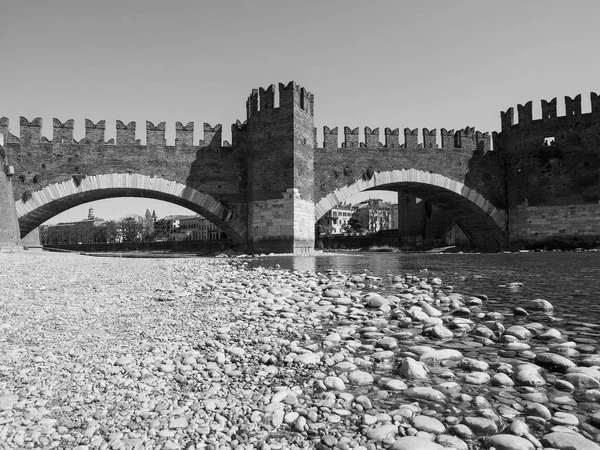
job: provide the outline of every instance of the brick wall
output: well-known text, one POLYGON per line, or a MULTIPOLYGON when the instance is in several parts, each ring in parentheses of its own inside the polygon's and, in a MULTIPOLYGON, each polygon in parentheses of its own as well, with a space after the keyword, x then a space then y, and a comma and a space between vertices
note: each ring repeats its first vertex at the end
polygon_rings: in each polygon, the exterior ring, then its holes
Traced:
POLYGON ((315 198, 316 202, 335 190, 352 183, 371 172, 397 170, 414 168, 423 171, 437 173, 458 181, 464 182, 466 173, 469 169, 468 164, 473 152, 465 149, 420 148, 416 149, 388 148, 371 149, 363 148, 319 149, 318 147, 315 151, 315 198))
POLYGON ((14 205, 13 189, 11 179, 6 172, 8 165, 4 148, 0 146, 0 251, 10 251, 18 249, 21 245, 16 211, 14 205))
POLYGON ((254 252, 275 252, 304 253, 312 251, 314 247, 314 202, 301 199, 299 190, 291 188, 282 193, 280 199, 274 199, 254 201, 249 204, 249 233, 251 240, 251 246, 254 252))
POLYGON ((530 206, 524 203, 511 211, 509 226, 511 242, 540 242, 551 239, 587 238, 592 237, 600 238, 600 204, 592 204, 540 206, 530 206))

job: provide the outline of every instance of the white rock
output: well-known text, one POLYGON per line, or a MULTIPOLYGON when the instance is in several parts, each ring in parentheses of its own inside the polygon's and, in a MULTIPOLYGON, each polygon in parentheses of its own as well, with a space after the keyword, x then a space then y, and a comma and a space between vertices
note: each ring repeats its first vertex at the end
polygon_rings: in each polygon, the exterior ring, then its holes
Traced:
POLYGON ((464 377, 464 381, 469 384, 481 385, 484 384, 488 383, 490 381, 490 377, 487 373, 483 372, 470 372, 472 373, 467 373, 464 377))
POLYGON ((534 299, 527 304, 526 309, 538 311, 549 312, 553 311, 553 306, 551 303, 544 299, 534 299))
POLYGON ((398 432, 398 426, 391 424, 385 424, 372 429, 367 430, 366 435, 367 438, 374 441, 383 441, 396 436, 398 432))
POLYGON ((445 448, 441 445, 425 439, 413 436, 407 436, 397 439, 389 448, 389 450, 442 450, 445 448))
POLYGON ((545 435, 542 441, 545 446, 554 448, 560 450, 600 450, 600 446, 592 441, 578 434, 559 432, 554 432, 545 435))
POLYGON ((535 448, 533 444, 527 439, 510 434, 498 434, 488 438, 486 441, 486 448, 494 448, 497 450, 534 450, 535 448))
POLYGON ((428 368, 423 362, 417 361, 410 357, 406 357, 402 362, 398 370, 400 375, 405 378, 425 379, 428 378, 428 368))
MULTIPOLYGON (((347 375, 348 381, 353 384, 357 385, 362 386, 373 384, 374 379, 370 373, 359 370, 355 370, 347 375)), ((342 388, 337 390, 343 390, 342 388)))
POLYGON ((437 419, 433 417, 422 415, 414 417, 412 426, 420 431, 424 431, 429 433, 438 434, 444 433, 446 430, 445 426, 437 419))
POLYGON ((539 367, 531 364, 522 364, 516 367, 515 374, 515 378, 518 384, 523 385, 527 385, 536 387, 545 385, 546 383, 543 377, 539 373, 540 369, 539 367))
POLYGON ((295 356, 294 361, 307 365, 316 365, 320 363, 321 361, 321 355, 316 353, 310 352, 306 352, 308 353, 303 353, 295 356))
POLYGON ((346 389, 345 384, 341 378, 334 376, 328 376, 323 380, 323 384, 325 385, 328 390, 342 391, 346 389))
POLYGON ((439 350, 435 350, 427 352, 421 354, 419 360, 430 366, 434 365, 446 360, 462 360, 463 356, 460 351, 453 349, 443 349, 439 350))

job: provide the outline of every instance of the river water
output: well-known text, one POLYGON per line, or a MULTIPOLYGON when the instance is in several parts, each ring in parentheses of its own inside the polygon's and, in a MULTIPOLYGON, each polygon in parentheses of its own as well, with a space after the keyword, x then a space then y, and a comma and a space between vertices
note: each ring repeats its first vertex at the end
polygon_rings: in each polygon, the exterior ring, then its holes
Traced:
POLYGON ((397 253, 372 253, 326 254, 311 256, 271 256, 251 261, 250 266, 279 267, 291 270, 324 272, 330 269, 353 273, 365 273, 384 278, 388 276, 408 273, 421 277, 429 276, 441 278, 445 284, 453 285, 454 291, 463 294, 486 294, 489 299, 488 306, 499 312, 510 315, 513 308, 531 299, 544 298, 555 306, 554 316, 565 320, 564 326, 568 329, 583 323, 596 330, 600 337, 600 252, 530 252, 526 253, 466 254, 397 253))

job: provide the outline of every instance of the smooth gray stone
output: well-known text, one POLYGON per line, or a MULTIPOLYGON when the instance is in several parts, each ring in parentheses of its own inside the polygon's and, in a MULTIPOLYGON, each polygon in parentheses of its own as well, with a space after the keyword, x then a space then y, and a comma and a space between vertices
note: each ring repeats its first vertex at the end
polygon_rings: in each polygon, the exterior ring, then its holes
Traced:
POLYGON ((551 447, 560 450, 600 450, 600 446, 579 434, 560 432, 555 432, 547 434, 543 437, 542 442, 545 446, 551 447))
POLYGON ((403 437, 395 441, 389 448, 389 450, 442 450, 445 448, 441 445, 418 437, 412 436, 406 436, 408 437, 403 437))
POLYGON ((534 445, 527 439, 510 434, 498 434, 488 438, 485 444, 487 449, 492 447, 498 450, 535 450, 534 445))

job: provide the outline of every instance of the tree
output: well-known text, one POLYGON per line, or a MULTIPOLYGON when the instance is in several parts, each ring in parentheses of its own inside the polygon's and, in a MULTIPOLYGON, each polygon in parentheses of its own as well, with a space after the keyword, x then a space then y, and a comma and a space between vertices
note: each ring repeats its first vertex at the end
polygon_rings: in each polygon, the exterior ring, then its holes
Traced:
POLYGON ((71 228, 71 233, 70 244, 79 244, 88 243, 89 240, 90 228, 88 224, 79 222, 76 222, 71 228))
POLYGON ((335 228, 331 225, 321 223, 317 223, 316 227, 316 231, 315 231, 317 236, 333 234, 335 228))
POLYGON ((362 232, 364 229, 364 225, 362 221, 360 219, 357 211, 355 211, 348 221, 347 225, 346 226, 346 230, 352 231, 358 233, 362 232))
POLYGON ((133 216, 129 216, 122 219, 120 224, 121 226, 123 241, 128 243, 132 242, 136 242, 141 240, 143 228, 143 224, 137 217, 133 216))
POLYGON ((98 226, 93 228, 93 243, 106 243, 108 240, 108 231, 106 227, 102 226, 98 226))
POLYGON ((40 240, 42 245, 46 245, 50 244, 49 229, 48 225, 44 225, 40 226, 40 240))
POLYGON ((105 225, 106 233, 106 241, 109 243, 113 243, 120 242, 119 235, 119 226, 117 222, 113 220, 112 220, 105 222, 104 227, 105 225))

